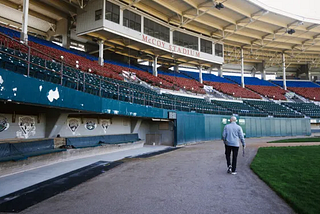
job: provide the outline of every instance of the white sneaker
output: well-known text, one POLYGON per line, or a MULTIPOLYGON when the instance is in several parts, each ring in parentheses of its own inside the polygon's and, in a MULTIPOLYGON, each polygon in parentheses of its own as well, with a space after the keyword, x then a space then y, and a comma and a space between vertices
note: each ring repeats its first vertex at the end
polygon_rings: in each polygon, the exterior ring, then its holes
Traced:
POLYGON ((227 173, 231 173, 232 171, 232 166, 230 164, 227 170, 227 173))
POLYGON ((233 172, 230 174, 235 175, 237 174, 237 172, 233 172))

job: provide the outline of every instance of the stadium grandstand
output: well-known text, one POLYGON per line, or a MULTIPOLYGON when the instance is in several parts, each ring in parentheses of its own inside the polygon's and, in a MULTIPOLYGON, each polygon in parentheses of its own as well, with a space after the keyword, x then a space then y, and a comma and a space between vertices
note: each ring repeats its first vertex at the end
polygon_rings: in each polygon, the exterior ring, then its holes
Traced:
POLYGON ((129 148, 140 145, 156 145, 173 147, 195 142, 221 139, 221 133, 231 115, 237 116, 239 125, 245 130, 245 138, 310 135, 320 131, 320 21, 304 18, 271 8, 255 0, 171 0, 0 0, 0 164, 15 161, 32 161, 36 157, 45 160, 46 155, 54 154, 60 157, 72 150, 90 149, 113 145, 129 148))

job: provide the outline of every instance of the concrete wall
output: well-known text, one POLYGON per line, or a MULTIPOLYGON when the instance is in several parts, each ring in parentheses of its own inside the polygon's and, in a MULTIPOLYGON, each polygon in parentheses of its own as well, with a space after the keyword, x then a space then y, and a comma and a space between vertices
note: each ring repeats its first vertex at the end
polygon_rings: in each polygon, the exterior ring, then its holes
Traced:
MULTIPOLYGON (((157 122, 147 119, 142 120, 141 125, 134 131, 137 118, 131 117, 113 116, 108 119, 99 118, 99 114, 94 117, 81 117, 81 115, 66 117, 62 120, 47 120, 48 115, 52 115, 52 113, 40 114, 39 120, 37 115, 23 115, 17 114, 14 118, 13 114, 0 113, 0 140, 17 139, 24 139, 47 138, 48 133, 52 132, 52 129, 58 129, 53 137, 59 134, 62 138, 66 137, 83 136, 89 136, 106 135, 119 134, 138 133, 139 136, 143 141, 147 141, 147 136, 156 135, 160 136, 159 145, 165 145, 172 146, 174 142, 173 122, 157 122), (27 125, 23 127, 20 122, 27 125), (16 120, 13 123, 12 120, 16 120)), ((61 114, 57 113, 55 116, 58 118, 61 114)))
POLYGON ((45 134, 45 128, 46 122, 45 115, 43 114, 39 114, 40 118, 38 120, 38 116, 34 115, 22 115, 2 114, 0 111, 0 139, 17 139, 15 138, 23 139, 44 138, 45 134))
POLYGON ((146 142, 146 144, 153 144, 153 140, 150 141, 150 137, 152 139, 152 136, 156 136, 155 135, 159 136, 159 142, 154 142, 158 145, 162 145, 173 146, 174 144, 174 130, 173 123, 171 122, 157 122, 153 121, 150 119, 146 120, 143 120, 139 129, 138 134, 140 138, 146 142))
POLYGON ((130 118, 122 117, 113 117, 111 120, 111 124, 107 127, 102 123, 104 119, 90 118, 75 118, 69 117, 64 123, 59 133, 61 137, 84 136, 110 135, 113 134, 127 134, 131 133, 131 129, 130 118), (69 127, 72 122, 74 126, 69 127), (74 123, 78 120, 78 124, 74 123), (78 125, 77 129, 76 127, 75 129, 76 125, 78 125))

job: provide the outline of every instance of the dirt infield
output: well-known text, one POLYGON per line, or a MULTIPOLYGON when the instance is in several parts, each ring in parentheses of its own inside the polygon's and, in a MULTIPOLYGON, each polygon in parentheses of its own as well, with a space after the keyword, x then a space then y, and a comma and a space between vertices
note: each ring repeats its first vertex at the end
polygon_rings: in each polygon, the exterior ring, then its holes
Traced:
POLYGON ((53 213, 57 214, 72 213, 88 213, 139 214, 160 213, 171 214, 188 213, 192 214, 231 213, 268 213, 294 213, 294 211, 250 170, 250 164, 256 154, 258 146, 270 146, 265 143, 276 138, 260 138, 258 139, 247 139, 247 149, 243 158, 241 149, 239 153, 237 175, 226 174, 226 163, 224 153, 224 146, 222 141, 213 141, 185 146, 178 150, 146 159, 133 159, 85 183, 31 207, 20 213, 53 213))

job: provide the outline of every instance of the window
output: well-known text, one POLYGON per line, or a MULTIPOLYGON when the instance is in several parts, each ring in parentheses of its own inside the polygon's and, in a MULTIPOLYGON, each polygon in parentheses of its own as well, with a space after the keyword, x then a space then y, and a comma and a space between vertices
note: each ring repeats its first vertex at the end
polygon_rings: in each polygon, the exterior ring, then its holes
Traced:
POLYGON ((98 9, 100 10, 96 10, 95 13, 95 21, 103 19, 102 18, 102 9, 98 9))
POLYGON ((119 6, 112 3, 108 1, 106 3, 106 10, 105 19, 119 24, 120 12, 120 8, 119 6))
POLYGON ((169 28, 168 28, 157 23, 146 18, 144 18, 144 33, 148 35, 167 42, 171 41, 169 40, 169 36, 170 38, 169 28))
POLYGON ((177 45, 187 48, 195 50, 198 50, 198 38, 194 36, 189 35, 178 31, 174 31, 173 34, 173 42, 176 46, 177 45))
POLYGON ((207 41, 207 40, 202 39, 200 40, 201 46, 201 52, 208 53, 208 54, 212 54, 212 43, 211 41, 207 41))
POLYGON ((141 32, 141 16, 132 12, 128 10, 124 10, 123 15, 123 25, 134 30, 141 32))
POLYGON ((223 45, 221 44, 217 44, 216 42, 215 47, 215 55, 218 56, 223 57, 223 45))

